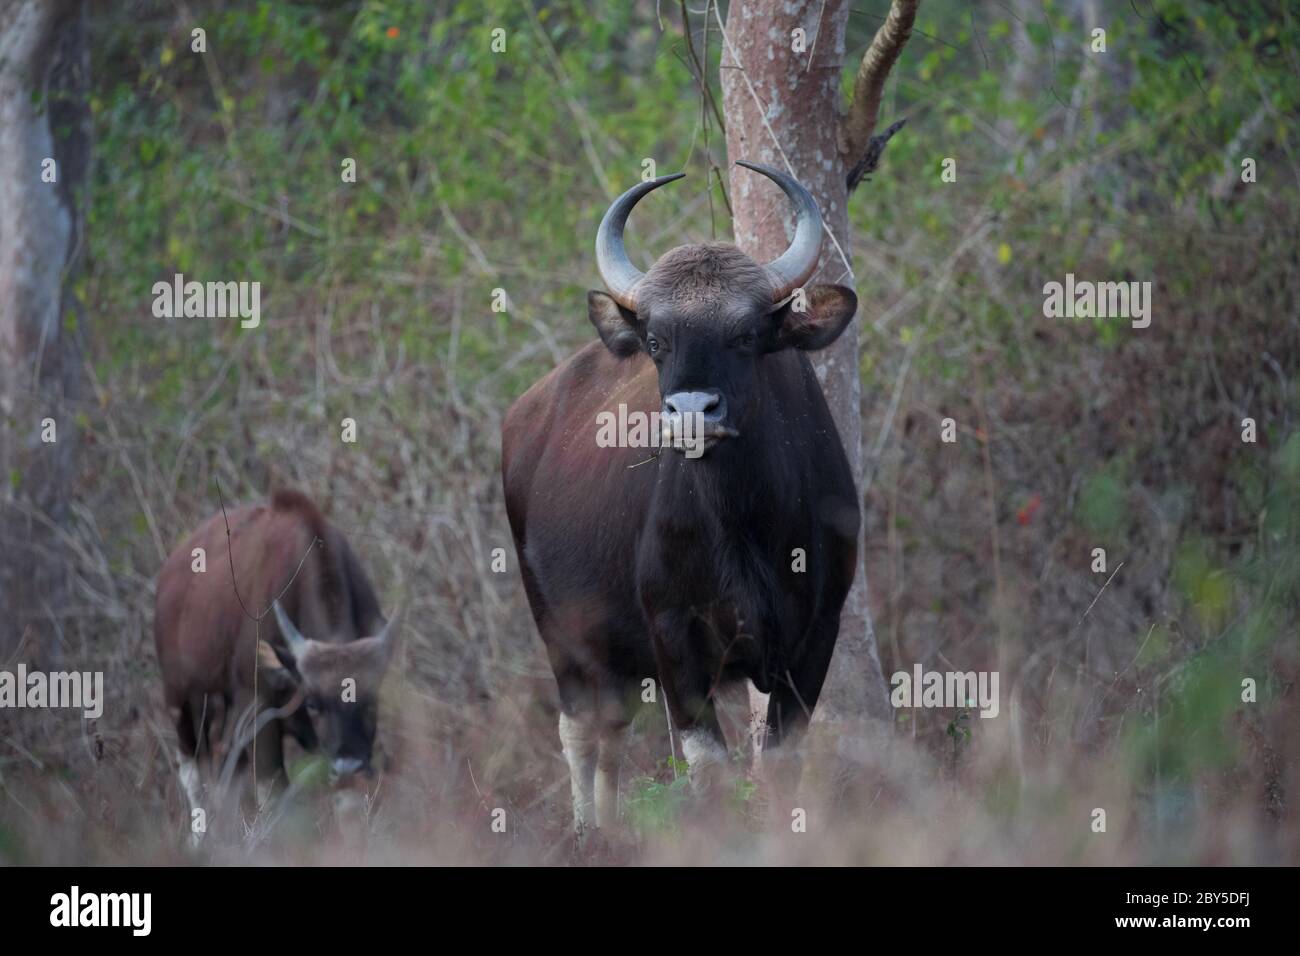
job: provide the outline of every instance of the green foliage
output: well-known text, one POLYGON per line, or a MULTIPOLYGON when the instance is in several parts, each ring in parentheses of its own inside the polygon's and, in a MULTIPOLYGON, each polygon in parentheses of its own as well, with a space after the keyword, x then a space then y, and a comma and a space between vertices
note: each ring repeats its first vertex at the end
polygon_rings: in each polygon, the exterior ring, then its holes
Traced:
MULTIPOLYGON (((1273 656, 1284 646, 1293 653, 1296 609, 1300 600, 1300 524, 1288 520, 1259 536, 1255 546, 1230 563, 1221 563, 1211 542, 1202 536, 1190 536, 1180 544, 1172 574, 1179 594, 1193 610, 1203 643, 1189 656, 1170 668, 1163 654, 1151 652, 1138 661, 1157 676, 1150 717, 1130 731, 1132 750, 1143 776, 1186 780, 1199 771, 1227 771, 1243 756, 1235 721, 1250 722, 1277 702, 1286 679, 1273 656), (1243 701, 1243 679, 1254 680, 1258 696, 1254 702, 1243 701), (1230 616, 1233 609, 1245 609, 1237 617, 1230 616)), ((1300 506, 1300 485, 1293 474, 1295 449, 1300 448, 1300 432, 1294 432, 1277 452, 1269 473, 1268 510, 1294 515, 1300 506)))
POLYGON ((154 320, 148 310, 151 283, 181 271, 189 278, 260 280, 270 321, 259 342, 277 364, 308 334, 317 314, 331 306, 336 323, 375 310, 382 330, 419 360, 439 364, 455 353, 457 381, 469 390, 486 381, 503 396, 518 393, 553 361, 546 350, 522 361, 505 361, 536 341, 535 321, 554 324, 569 343, 585 338, 584 290, 595 282, 589 247, 597 217, 611 195, 639 176, 644 155, 669 168, 681 165, 694 116, 679 106, 691 83, 667 49, 674 41, 628 11, 592 11, 576 1, 533 11, 514 2, 443 3, 393 0, 360 4, 240 3, 203 16, 213 68, 209 72, 166 18, 104 15, 97 23, 96 74, 103 78, 93 100, 98 160, 90 226, 96 311, 120 317, 101 326, 105 346, 97 361, 101 377, 154 391, 159 415, 185 416, 189 399, 165 373, 183 353, 186 376, 198 391, 221 369, 241 334, 234 326, 214 329, 154 320), (504 283, 515 310, 507 317, 489 311, 491 289, 504 283), (491 52, 489 30, 506 29, 509 56, 491 52), (341 182, 343 159, 356 161, 357 183, 341 182), (455 348, 451 349, 452 308, 464 311, 455 348), (587 157, 606 157, 597 169, 587 157))
POLYGON ((1123 541, 1128 524, 1127 499, 1129 484, 1124 474, 1125 470, 1120 462, 1112 462, 1087 478, 1082 485, 1079 496, 1079 520, 1083 527, 1102 546, 1110 548, 1123 541))
POLYGON ((1176 555, 1173 570, 1173 580, 1180 594, 1194 609, 1207 629, 1213 631, 1221 623, 1229 608, 1231 599, 1231 584, 1225 571, 1215 567, 1213 552, 1209 543, 1202 538, 1192 537, 1182 543, 1176 555))
POLYGON ((292 762, 286 769, 290 782, 301 790, 320 792, 325 789, 330 779, 329 760, 318 754, 307 754, 292 762))
POLYGON ((641 837, 677 832, 680 826, 682 813, 690 794, 686 763, 670 757, 663 761, 664 779, 648 776, 634 778, 626 788, 623 797, 623 810, 628 826, 641 837))
MULTIPOLYGON (((1068 642, 1091 650, 1089 678, 1134 680, 1134 694, 1109 696, 1140 781, 1185 779, 1238 758, 1231 722, 1243 718, 1240 678, 1260 680, 1260 711, 1278 698, 1268 662, 1294 637, 1300 585, 1300 431, 1288 431, 1295 415, 1294 254, 1300 211, 1292 168, 1300 99, 1300 19, 1263 0, 1100 3, 1109 53, 1088 55, 1070 5, 1048 1, 1022 24, 1004 6, 929 0, 890 82, 880 119, 910 118, 849 205, 859 294, 866 446, 887 435, 868 505, 868 541, 885 541, 884 513, 901 543, 880 634, 894 636, 910 662, 905 614, 928 608, 924 653, 940 631, 990 635, 999 629, 989 553, 1000 561, 1003 593, 1027 595, 1023 632, 1058 638, 1076 625, 1084 608, 1036 591, 1098 545, 1127 566, 1087 623, 1140 590, 1155 596, 1100 639, 1068 642), (1148 331, 1114 320, 1053 321, 1042 317, 1042 286, 1070 271, 1085 279, 1154 281, 1157 307, 1148 331), (1042 511, 991 529, 983 505, 982 461, 922 458, 928 443, 909 420, 930 421, 940 405, 966 428, 986 430, 993 502, 1042 497, 1042 511), (1224 202, 1213 188, 1249 154, 1261 179, 1224 202), (1261 421, 1258 447, 1236 441, 1242 407, 1261 421), (892 432, 881 422, 897 382, 906 386, 892 432), (939 178, 946 157, 957 160, 957 182, 939 178), (907 574, 942 566, 935 586, 907 574), (975 475, 948 495, 937 485, 975 475)), ((84 300, 99 401, 78 424, 108 447, 103 415, 139 419, 123 443, 159 498, 189 501, 160 532, 138 506, 96 514, 108 566, 146 582, 157 567, 153 535, 171 542, 181 518, 212 511, 207 466, 235 469, 260 494, 280 468, 326 483, 349 467, 355 528, 366 530, 374 501, 390 501, 411 527, 413 504, 496 503, 496 426, 508 402, 590 335, 583 294, 597 283, 590 242, 608 200, 640 176, 643 157, 693 176, 637 211, 628 246, 645 252, 730 231, 721 202, 710 211, 699 97, 672 23, 661 31, 654 6, 451 0, 199 4, 210 54, 197 56, 170 6, 124 2, 92 10, 95 156, 84 300), (261 281, 263 327, 153 318, 151 285, 179 271, 191 279, 261 281), (292 430, 333 430, 342 414, 384 423, 387 443, 300 464, 292 451, 328 444, 292 430), (505 29, 508 56, 491 52, 491 29, 505 29), (509 313, 489 309, 495 287, 507 290, 509 313), (341 180, 343 160, 356 161, 357 182, 341 180)), ((624 791, 630 825, 644 835, 679 826, 687 774, 669 764, 624 791)), ((852 8, 843 89, 878 22, 883 3, 852 8)), ((968 713, 933 725, 938 751, 971 746, 968 713)), ((116 445, 95 477, 127 500, 116 445)), ((908 731, 924 732, 926 716, 899 711, 908 731)), ((744 782, 730 798, 744 813, 754 798, 744 782)), ((719 55, 716 33, 705 56, 716 81, 719 55)), ((293 769, 307 783, 320 768, 293 769)))

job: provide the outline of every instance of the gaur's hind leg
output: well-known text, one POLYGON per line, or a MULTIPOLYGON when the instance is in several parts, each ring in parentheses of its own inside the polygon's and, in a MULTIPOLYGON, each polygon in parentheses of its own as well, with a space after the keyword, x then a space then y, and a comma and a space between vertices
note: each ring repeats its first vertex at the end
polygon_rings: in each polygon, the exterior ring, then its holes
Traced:
POLYGON ((595 780, 600 746, 599 727, 595 714, 591 712, 570 714, 562 711, 559 720, 559 731, 563 752, 569 767, 570 774, 575 832, 581 837, 586 830, 597 825, 595 790, 595 780))
POLYGON ((622 684, 605 667, 605 619, 578 612, 567 614, 561 619, 539 614, 539 624, 560 697, 559 737, 570 772, 575 831, 581 840, 587 830, 611 825, 616 817, 618 770, 622 754, 622 732, 628 722, 622 684))
POLYGON ((197 845, 201 840, 206 830, 206 815, 207 809, 204 805, 202 780, 199 768, 199 758, 205 730, 204 709, 204 697, 198 695, 171 709, 178 740, 178 745, 176 753, 180 786, 187 806, 186 821, 191 843, 197 845), (204 812, 200 828, 196 830, 196 810, 204 812))

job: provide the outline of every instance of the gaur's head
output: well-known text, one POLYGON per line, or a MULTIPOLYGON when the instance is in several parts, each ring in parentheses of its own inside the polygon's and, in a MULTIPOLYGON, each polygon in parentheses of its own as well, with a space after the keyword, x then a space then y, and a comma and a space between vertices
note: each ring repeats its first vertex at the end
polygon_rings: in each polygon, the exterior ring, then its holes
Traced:
POLYGON ((274 603, 274 614, 285 644, 270 644, 282 667, 278 673, 267 674, 270 681, 278 681, 282 688, 300 695, 311 729, 308 741, 328 760, 332 776, 338 783, 370 772, 377 725, 379 688, 396 644, 395 624, 400 612, 375 635, 339 643, 309 639, 300 632, 278 601, 274 603))
POLYGON ((679 439, 703 439, 699 452, 743 433, 759 414, 757 381, 764 357, 784 349, 818 350, 829 345, 840 335, 857 309, 854 291, 839 285, 802 286, 816 269, 822 240, 822 219, 813 197, 795 179, 769 166, 740 162, 778 183, 798 211, 793 239, 787 251, 768 265, 760 265, 732 244, 718 243, 679 246, 665 254, 644 274, 631 263, 623 244, 623 232, 630 210, 645 194, 684 175, 679 173, 644 182, 627 191, 608 208, 597 233, 596 250, 599 271, 609 292, 588 292, 589 317, 607 348, 620 358, 645 351, 657 366, 662 408, 663 438, 689 454, 679 439))

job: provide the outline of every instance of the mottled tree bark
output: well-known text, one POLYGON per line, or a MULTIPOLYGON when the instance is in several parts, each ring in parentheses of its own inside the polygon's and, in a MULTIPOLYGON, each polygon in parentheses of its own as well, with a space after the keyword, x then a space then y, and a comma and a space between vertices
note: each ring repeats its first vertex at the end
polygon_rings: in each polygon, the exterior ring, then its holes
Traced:
MULTIPOLYGON (((733 0, 728 13, 720 72, 730 160, 747 159, 791 170, 817 199, 828 231, 817 273, 810 282, 853 285, 847 213, 849 173, 867 151, 879 109, 881 85, 909 33, 916 3, 896 2, 887 22, 861 64, 854 101, 847 111, 842 107, 841 83, 849 5, 848 0, 733 0), (802 52, 796 47, 795 28, 802 28, 802 52)), ((816 718, 843 724, 890 719, 891 713, 872 626, 860 536, 856 582, 843 611, 838 643, 816 718)), ((862 479, 862 438, 857 324, 871 314, 870 290, 857 290, 863 304, 855 321, 833 346, 812 357, 859 486, 862 479)), ((733 166, 730 175, 736 244, 759 261, 769 261, 786 249, 794 228, 794 211, 774 185, 752 172, 733 166)))
POLYGON ((88 61, 82 0, 0 0, 0 612, 0 661, 26 636, 55 652, 46 640, 57 633, 55 620, 66 599, 68 563, 61 536, 67 521, 75 457, 74 400, 80 368, 80 311, 72 285, 82 253, 85 193, 89 156, 88 61), (44 419, 53 419, 56 442, 42 441, 44 419))

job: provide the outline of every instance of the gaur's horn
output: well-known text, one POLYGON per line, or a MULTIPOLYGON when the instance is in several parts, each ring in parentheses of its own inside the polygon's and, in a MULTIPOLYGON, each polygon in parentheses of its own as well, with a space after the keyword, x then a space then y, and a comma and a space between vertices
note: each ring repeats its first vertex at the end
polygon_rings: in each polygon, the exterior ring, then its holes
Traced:
POLYGON ((397 643, 399 625, 407 606, 404 599, 397 607, 395 611, 375 637, 383 646, 386 659, 390 658, 397 643))
POLYGON ((774 286, 773 301, 779 302, 787 298, 809 278, 816 269, 822 244, 822 219, 816 202, 806 188, 791 176, 772 167, 741 160, 737 165, 756 171, 774 181, 784 192, 796 208, 797 216, 795 234, 787 250, 779 258, 764 266, 774 286))
POLYGON ((307 649, 307 640, 296 627, 277 600, 273 604, 274 613, 281 632, 287 643, 288 647, 296 661, 300 661, 302 653, 307 649))
POLYGON ((667 183, 683 177, 685 173, 676 173, 640 183, 625 192, 608 208, 599 226, 596 239, 596 254, 598 270, 611 296, 617 303, 630 311, 635 311, 635 288, 644 275, 629 259, 624 244, 623 233, 629 214, 638 201, 648 193, 667 183))

